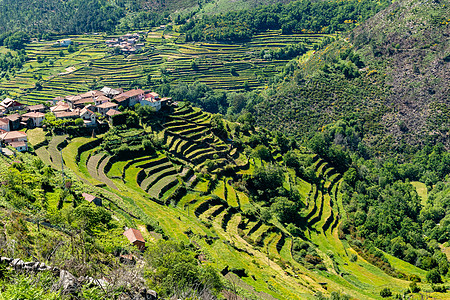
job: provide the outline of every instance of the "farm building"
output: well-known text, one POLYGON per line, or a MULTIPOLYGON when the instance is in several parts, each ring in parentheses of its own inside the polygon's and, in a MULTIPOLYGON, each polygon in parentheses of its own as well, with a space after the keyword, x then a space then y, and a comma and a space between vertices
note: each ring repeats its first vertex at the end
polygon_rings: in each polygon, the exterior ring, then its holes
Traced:
POLYGON ((144 99, 141 100, 140 103, 143 106, 150 106, 154 108, 156 110, 154 111, 159 111, 161 108, 161 100, 158 94, 154 92, 150 92, 150 93, 145 94, 144 99))
POLYGON ((27 108, 26 108, 28 112, 43 112, 41 113, 45 112, 46 108, 46 106, 42 104, 40 104, 36 105, 27 106, 27 108))
POLYGON ((123 91, 123 89, 115 89, 105 86, 100 91, 107 97, 112 98, 122 93, 123 91))
POLYGON ((4 131, 10 131, 10 121, 8 119, 4 118, 0 118, 0 129, 4 131))
POLYGON ((83 119, 85 126, 89 127, 92 126, 96 126, 96 119, 97 117, 95 113, 91 110, 92 106, 89 105, 81 109, 79 117, 83 119))
POLYGON ((0 106, 4 107, 7 112, 18 110, 20 110, 22 109, 24 105, 15 100, 9 98, 5 98, 1 103, 0 101, 0 106))
POLYGON ((22 122, 24 122, 28 124, 28 120, 31 120, 31 123, 32 127, 40 127, 42 124, 42 122, 45 118, 45 114, 41 112, 36 111, 35 113, 34 111, 22 115, 22 122))
POLYGON ((110 109, 106 114, 107 118, 108 116, 109 121, 112 121, 112 117, 115 115, 121 114, 121 112, 119 111, 114 109, 110 109))
POLYGON ((66 119, 73 118, 71 119, 79 118, 79 112, 77 111, 62 111, 54 113, 57 120, 58 119, 66 119))
POLYGON ((18 130, 20 127, 20 119, 21 119, 20 115, 16 113, 17 114, 12 114, 5 117, 7 119, 10 121, 10 130, 18 130))
POLYGON ((113 100, 117 102, 120 106, 126 107, 130 107, 133 106, 138 103, 143 99, 144 99, 144 91, 140 89, 134 89, 129 91, 128 91, 121 94, 113 98, 113 100))
POLYGON ((70 39, 67 39, 59 41, 54 44, 55 47, 67 47, 72 44, 72 41, 70 39))
POLYGON ((130 243, 136 246, 139 250, 143 251, 145 248, 145 241, 140 231, 136 229, 132 228, 128 228, 123 234, 125 236, 126 236, 130 243))
POLYGON ((0 138, 3 143, 11 146, 15 148, 19 151, 26 151, 28 150, 27 143, 27 134, 23 132, 19 131, 10 131, 12 132, 7 132, 0 135, 0 138))
POLYGON ((115 110, 118 108, 118 104, 111 102, 106 102, 96 106, 97 112, 105 116, 108 111, 112 109, 116 109, 115 110))
POLYGON ((82 193, 82 197, 87 201, 91 203, 93 203, 97 206, 102 206, 102 200, 99 198, 93 195, 86 193, 82 193))
POLYGON ((51 112, 55 113, 59 112, 63 112, 71 110, 69 104, 61 101, 54 106, 50 108, 51 112))

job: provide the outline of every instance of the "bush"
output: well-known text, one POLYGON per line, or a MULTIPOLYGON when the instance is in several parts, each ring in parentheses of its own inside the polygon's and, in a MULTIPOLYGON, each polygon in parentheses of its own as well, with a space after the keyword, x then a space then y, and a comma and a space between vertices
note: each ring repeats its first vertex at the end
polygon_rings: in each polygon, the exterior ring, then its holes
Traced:
POLYGON ((430 283, 436 284, 437 283, 442 283, 442 279, 440 274, 438 270, 437 269, 433 269, 428 272, 427 272, 426 276, 426 280, 430 283))
POLYGON ((392 296, 392 293, 390 289, 388 288, 383 288, 380 292, 380 296, 384 298, 386 298, 392 296))
POLYGON ((409 290, 410 288, 411 293, 416 293, 420 292, 421 289, 418 286, 416 282, 412 282, 412 284, 411 282, 409 286, 410 286, 409 290))
POLYGON ((442 285, 436 285, 432 284, 432 289, 434 292, 445 293, 447 289, 446 286, 442 285))

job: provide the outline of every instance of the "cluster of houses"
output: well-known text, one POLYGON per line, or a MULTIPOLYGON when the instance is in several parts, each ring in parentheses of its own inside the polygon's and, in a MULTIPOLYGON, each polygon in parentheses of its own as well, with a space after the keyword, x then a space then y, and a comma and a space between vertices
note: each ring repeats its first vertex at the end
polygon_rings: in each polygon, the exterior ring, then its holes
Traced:
POLYGON ((108 47, 113 48, 119 48, 122 52, 127 53, 133 53, 143 48, 144 47, 144 43, 139 43, 140 39, 140 35, 138 33, 134 33, 132 34, 127 34, 120 37, 108 40, 105 41, 105 43, 108 47))
POLYGON ((115 115, 120 114, 119 107, 133 107, 138 103, 143 106, 151 106, 156 111, 169 104, 172 98, 161 98, 157 93, 140 89, 134 89, 124 92, 123 89, 115 89, 108 87, 104 87, 100 91, 96 90, 90 91, 82 94, 63 97, 56 97, 46 105, 42 104, 26 106, 15 100, 7 98, 0 102, 0 138, 3 143, 13 147, 20 151, 27 151, 27 138, 26 133, 17 130, 24 128, 28 128, 41 127, 47 113, 51 112, 57 119, 82 119, 85 127, 96 127, 98 123, 97 117, 102 116, 110 120, 115 115), (18 111, 22 112, 27 112, 19 115, 18 111))

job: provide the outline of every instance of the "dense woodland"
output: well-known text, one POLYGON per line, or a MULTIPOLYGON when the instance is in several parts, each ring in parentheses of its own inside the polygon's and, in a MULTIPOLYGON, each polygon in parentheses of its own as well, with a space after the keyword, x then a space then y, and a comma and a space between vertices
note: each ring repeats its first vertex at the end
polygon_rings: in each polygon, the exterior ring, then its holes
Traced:
POLYGON ((301 33, 334 33, 338 31, 342 32, 353 28, 357 24, 362 22, 390 4, 386 1, 377 2, 367 1, 353 1, 337 2, 315 1, 295 1, 285 5, 280 4, 269 6, 264 6, 250 10, 246 10, 217 15, 207 16, 203 16, 199 19, 192 19, 181 27, 181 31, 186 33, 186 41, 215 40, 222 40, 237 41, 248 40, 253 34, 270 29, 280 29, 286 34, 294 32, 301 33))

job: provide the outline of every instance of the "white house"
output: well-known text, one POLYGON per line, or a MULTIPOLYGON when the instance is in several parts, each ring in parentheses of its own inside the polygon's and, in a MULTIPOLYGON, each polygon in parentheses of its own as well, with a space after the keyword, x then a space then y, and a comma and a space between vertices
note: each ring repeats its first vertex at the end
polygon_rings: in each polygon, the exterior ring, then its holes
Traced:
POLYGON ((42 124, 42 122, 45 118, 45 114, 41 112, 35 111, 37 112, 30 112, 22 115, 22 120, 26 120, 31 119, 33 123, 34 127, 40 127, 42 124))
POLYGON ((91 126, 95 126, 96 124, 96 119, 97 117, 95 113, 90 109, 91 107, 92 106, 88 106, 81 109, 79 117, 83 119, 85 126, 89 127, 91 126))
POLYGON ((156 110, 154 111, 159 111, 161 108, 161 100, 158 93, 152 92, 151 93, 145 94, 144 99, 141 100, 140 103, 143 106, 150 106, 154 108, 156 110))
POLYGON ((28 150, 27 143, 27 134, 23 132, 19 131, 10 131, 12 132, 7 132, 0 135, 0 140, 1 138, 2 142, 15 148, 19 151, 26 151, 28 150))

